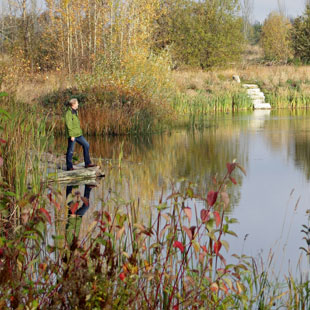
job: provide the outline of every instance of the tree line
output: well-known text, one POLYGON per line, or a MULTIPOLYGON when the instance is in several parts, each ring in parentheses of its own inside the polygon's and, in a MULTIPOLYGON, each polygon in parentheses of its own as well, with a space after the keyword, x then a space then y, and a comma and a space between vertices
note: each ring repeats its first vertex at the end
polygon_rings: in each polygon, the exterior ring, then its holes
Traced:
POLYGON ((123 59, 138 52, 148 58, 151 53, 158 54, 167 50, 175 66, 186 65, 204 68, 237 62, 241 58, 246 41, 260 42, 266 59, 281 62, 286 62, 294 58, 307 63, 310 59, 309 39, 310 33, 310 9, 308 4, 303 15, 291 21, 279 13, 271 13, 262 25, 258 24, 250 25, 249 21, 250 5, 248 0, 219 0, 97 0, 44 0, 44 5, 40 9, 37 0, 3 0, 0 21, 0 50, 2 55, 10 55, 21 58, 32 71, 45 71, 63 69, 69 72, 92 71, 100 61, 112 69, 116 66, 121 66, 123 59))
POLYGON ((123 58, 133 50, 139 50, 148 54, 169 51, 173 61, 177 65, 182 64, 206 67, 235 61, 240 57, 243 43, 242 18, 239 13, 239 0, 205 0, 201 1, 185 0, 45 0, 43 8, 39 9, 36 0, 3 0, 0 24, 0 49, 2 54, 21 55, 33 70, 54 70, 58 68, 65 69, 69 72, 74 72, 82 70, 93 70, 98 61, 103 61, 110 64, 120 63, 123 58))
POLYGON ((258 39, 263 49, 265 60, 280 63, 310 64, 310 5, 306 4, 305 10, 303 14, 294 19, 289 19, 279 12, 273 12, 267 17, 262 25, 256 24, 256 35, 258 32, 259 39, 258 39))

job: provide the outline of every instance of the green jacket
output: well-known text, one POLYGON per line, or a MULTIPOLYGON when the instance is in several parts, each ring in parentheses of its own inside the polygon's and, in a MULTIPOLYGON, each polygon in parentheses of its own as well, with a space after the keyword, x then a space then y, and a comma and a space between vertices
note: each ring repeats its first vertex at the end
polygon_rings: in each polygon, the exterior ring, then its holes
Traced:
POLYGON ((71 108, 69 108, 67 112, 65 114, 65 119, 66 135, 69 137, 78 137, 82 135, 82 130, 80 124, 79 118, 78 117, 78 113, 73 113, 71 108))

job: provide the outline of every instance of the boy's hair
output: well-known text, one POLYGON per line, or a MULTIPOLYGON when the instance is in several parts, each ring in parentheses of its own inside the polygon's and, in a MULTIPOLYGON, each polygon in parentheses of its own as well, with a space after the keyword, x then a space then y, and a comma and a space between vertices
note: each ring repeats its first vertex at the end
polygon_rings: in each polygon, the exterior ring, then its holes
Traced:
POLYGON ((69 103, 70 107, 71 107, 76 103, 79 101, 75 98, 74 98, 70 100, 69 103))

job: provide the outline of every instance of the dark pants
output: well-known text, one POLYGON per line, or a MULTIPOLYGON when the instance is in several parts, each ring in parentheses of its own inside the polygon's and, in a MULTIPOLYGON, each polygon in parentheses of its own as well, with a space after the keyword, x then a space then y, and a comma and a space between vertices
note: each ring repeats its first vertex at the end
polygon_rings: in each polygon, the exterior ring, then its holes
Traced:
POLYGON ((79 143, 83 148, 83 151, 85 166, 91 164, 91 162, 89 152, 89 144, 86 139, 82 136, 78 136, 80 137, 76 137, 74 141, 71 141, 71 138, 68 138, 68 146, 67 150, 66 159, 67 170, 73 168, 72 159, 74 150, 75 142, 79 143))
MULTIPOLYGON (((85 185, 84 193, 84 197, 88 200, 88 204, 83 203, 81 207, 75 212, 75 214, 82 217, 86 212, 89 208, 89 203, 90 193, 92 189, 92 187, 88 185, 85 185)), ((66 197, 70 196, 68 195, 73 193, 72 192, 73 187, 69 185, 69 186, 66 187, 66 197)), ((70 208, 69 211, 69 216, 72 215, 71 212, 70 208)), ((69 203, 70 205, 70 202, 69 203)))

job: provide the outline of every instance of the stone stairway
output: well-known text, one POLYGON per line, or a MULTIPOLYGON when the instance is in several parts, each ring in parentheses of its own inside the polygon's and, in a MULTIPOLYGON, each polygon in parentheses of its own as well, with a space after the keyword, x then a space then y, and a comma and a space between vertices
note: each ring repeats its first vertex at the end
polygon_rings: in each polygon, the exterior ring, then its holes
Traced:
POLYGON ((254 110, 255 109, 271 109, 271 107, 270 103, 266 103, 265 100, 265 96, 264 94, 256 84, 243 84, 242 86, 247 89, 246 91, 248 96, 249 96, 252 101, 254 110))

